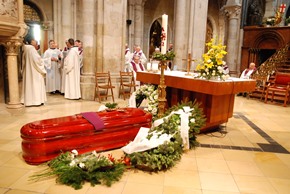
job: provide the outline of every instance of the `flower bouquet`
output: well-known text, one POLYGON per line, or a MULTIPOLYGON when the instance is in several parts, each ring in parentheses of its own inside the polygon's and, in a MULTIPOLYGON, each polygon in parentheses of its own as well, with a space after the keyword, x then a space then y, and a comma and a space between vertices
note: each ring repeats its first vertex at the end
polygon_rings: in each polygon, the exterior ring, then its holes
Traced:
POLYGON ((269 26, 274 26, 275 24, 275 20, 276 20, 274 16, 273 16, 266 18, 266 21, 264 23, 269 26))
POLYGON ((216 44, 214 39, 211 39, 211 41, 205 44, 208 48, 208 52, 204 54, 203 55, 203 61, 202 61, 197 65, 196 70, 199 74, 198 77, 207 79, 208 80, 215 78, 214 79, 226 80, 229 76, 227 72, 226 73, 225 68, 227 68, 225 61, 223 61, 223 57, 228 53, 225 50, 226 46, 222 45, 221 43, 217 44, 216 44))
POLYGON ((157 52, 153 54, 152 58, 155 60, 162 61, 169 61, 174 59, 175 55, 176 54, 172 51, 168 51, 170 52, 166 52, 165 54, 160 53, 162 52, 157 52))
POLYGON ((158 108, 158 93, 157 86, 153 85, 149 85, 145 84, 147 85, 142 85, 136 92, 136 107, 139 107, 144 99, 148 99, 148 106, 145 110, 151 113, 153 117, 157 115, 158 111, 157 106, 158 108))

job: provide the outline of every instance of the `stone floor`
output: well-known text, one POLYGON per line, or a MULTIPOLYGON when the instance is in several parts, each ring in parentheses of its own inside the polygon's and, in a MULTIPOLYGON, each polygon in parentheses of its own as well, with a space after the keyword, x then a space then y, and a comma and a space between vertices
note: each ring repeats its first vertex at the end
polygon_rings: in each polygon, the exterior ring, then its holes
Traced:
MULTIPOLYGON (((91 187, 88 183, 80 190, 75 190, 70 187, 57 184, 53 178, 45 181, 33 182, 28 180, 31 175, 44 169, 44 166, 32 166, 25 163, 22 159, 20 129, 24 124, 37 120, 65 116, 87 111, 97 111, 101 103, 90 101, 76 100, 66 100, 60 95, 52 95, 48 94, 48 101, 44 106, 36 107, 27 107, 20 111, 6 109, 4 104, 0 104, 0 194, 65 194, 70 193, 91 194, 95 193, 102 194, 207 194, 290 194, 290 188, 290 107, 284 107, 280 104, 266 104, 256 99, 248 99, 241 97, 236 97, 233 117, 217 131, 198 135, 197 139, 200 143, 199 147, 184 154, 180 162, 169 171, 152 174, 140 171, 127 171, 119 182, 115 183, 112 187, 100 186, 91 187)), ((110 151, 117 159, 123 153, 118 149, 110 151)), ((117 98, 118 106, 126 106, 128 102, 117 98)))

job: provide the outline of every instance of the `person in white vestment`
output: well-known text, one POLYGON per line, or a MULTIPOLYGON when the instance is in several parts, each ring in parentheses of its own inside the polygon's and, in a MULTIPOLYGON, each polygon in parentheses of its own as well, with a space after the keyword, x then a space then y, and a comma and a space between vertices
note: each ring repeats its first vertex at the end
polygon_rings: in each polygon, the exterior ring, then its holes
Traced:
POLYGON ((52 62, 45 66, 47 67, 46 68, 47 73, 46 76, 46 92, 54 93, 59 92, 60 92, 61 86, 61 72, 60 68, 61 58, 61 54, 60 50, 55 48, 56 45, 55 44, 54 40, 50 40, 49 42, 49 46, 50 48, 46 50, 43 56, 43 58, 50 58, 52 62))
POLYGON ((133 49, 135 49, 134 53, 130 56, 132 56, 132 62, 135 55, 138 55, 140 58, 140 62, 141 62, 143 66, 147 63, 147 59, 145 55, 141 49, 142 48, 138 45, 133 49))
POLYGON ((23 49, 22 62, 23 63, 22 70, 22 75, 23 79, 22 82, 21 103, 23 103, 25 107, 26 106, 38 106, 42 105, 47 101, 46 94, 45 83, 44 78, 46 74, 45 65, 45 63, 49 63, 51 61, 48 59, 42 59, 41 57, 33 45, 32 45, 35 40, 31 40, 29 45, 23 45, 23 49))
POLYGON ((256 70, 256 66, 255 63, 251 62, 253 63, 250 63, 249 68, 245 69, 242 73, 240 77, 242 79, 250 79, 251 74, 256 70))
MULTIPOLYGON (((255 63, 251 62, 249 65, 249 67, 243 71, 240 77, 242 79, 250 79, 250 77, 256 69, 256 67, 255 63)), ((240 93, 236 96, 240 96, 244 95, 242 96, 247 97, 247 92, 243 92, 241 93, 240 93)))
POLYGON ((79 47, 78 48, 78 51, 80 59, 80 66, 82 72, 83 62, 83 46, 82 41, 78 40, 75 40, 75 46, 79 47))
POLYGON ((124 71, 127 72, 129 71, 130 61, 131 63, 132 58, 131 54, 130 49, 127 43, 125 45, 125 66, 124 71))
POLYGON ((69 50, 72 46, 68 43, 68 40, 65 40, 65 42, 66 46, 64 48, 62 52, 61 68, 61 91, 60 91, 62 95, 64 95, 65 89, 65 71, 63 70, 64 66, 64 61, 66 57, 68 54, 69 50))
MULTIPOLYGON (((75 47, 70 48, 69 52, 64 61, 64 69, 63 69, 65 73, 65 90, 64 97, 68 99, 79 99, 81 98, 80 85, 80 62, 78 48, 78 47, 73 46, 75 47)), ((71 46, 74 45, 74 41, 71 37, 68 41, 68 42, 71 46)))

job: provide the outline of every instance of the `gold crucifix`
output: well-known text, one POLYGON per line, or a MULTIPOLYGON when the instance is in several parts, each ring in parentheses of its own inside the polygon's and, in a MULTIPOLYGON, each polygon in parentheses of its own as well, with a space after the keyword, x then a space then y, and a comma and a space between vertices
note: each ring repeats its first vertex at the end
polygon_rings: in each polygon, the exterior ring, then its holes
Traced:
POLYGON ((188 53, 188 58, 187 59, 183 59, 181 60, 186 60, 187 62, 187 73, 184 75, 192 75, 188 72, 190 71, 191 62, 195 61, 196 60, 191 58, 191 53, 188 53))

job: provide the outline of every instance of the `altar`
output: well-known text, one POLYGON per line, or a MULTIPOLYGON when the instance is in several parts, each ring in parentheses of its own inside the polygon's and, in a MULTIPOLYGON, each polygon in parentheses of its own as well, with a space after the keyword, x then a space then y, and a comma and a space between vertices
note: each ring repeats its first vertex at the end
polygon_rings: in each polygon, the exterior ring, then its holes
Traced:
MULTIPOLYGON (((186 72, 174 71, 164 71, 166 89, 167 107, 170 107, 179 103, 186 100, 192 101, 197 100, 204 113, 206 117, 206 126, 201 129, 201 132, 216 129, 219 125, 227 122, 233 115, 234 104, 235 94, 242 92, 252 91, 255 89, 256 81, 254 80, 248 80, 237 78, 232 78, 232 77, 225 81, 204 80, 204 79, 195 78, 192 76, 185 76, 186 72)), ((160 81, 160 73, 141 72, 137 72, 137 80, 143 83, 149 84, 153 84, 158 85, 160 81)))

